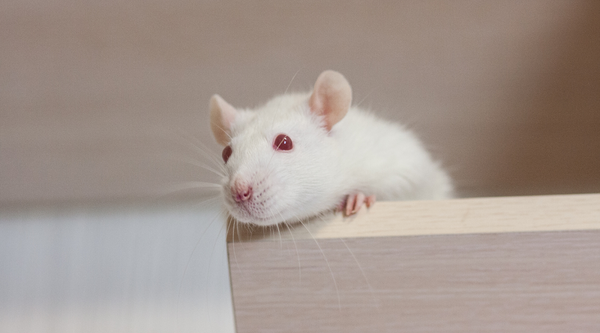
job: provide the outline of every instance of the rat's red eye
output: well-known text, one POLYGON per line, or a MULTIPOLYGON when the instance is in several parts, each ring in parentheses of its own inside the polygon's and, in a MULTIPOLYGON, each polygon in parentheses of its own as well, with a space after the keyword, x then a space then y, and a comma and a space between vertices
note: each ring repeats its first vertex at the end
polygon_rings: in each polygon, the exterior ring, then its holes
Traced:
POLYGON ((227 163, 228 160, 232 153, 232 148, 230 146, 226 146, 223 150, 222 153, 222 157, 225 163, 227 163))
POLYGON ((275 139, 273 144, 273 148, 276 150, 291 150, 293 147, 292 140, 288 136, 284 134, 279 134, 275 139))

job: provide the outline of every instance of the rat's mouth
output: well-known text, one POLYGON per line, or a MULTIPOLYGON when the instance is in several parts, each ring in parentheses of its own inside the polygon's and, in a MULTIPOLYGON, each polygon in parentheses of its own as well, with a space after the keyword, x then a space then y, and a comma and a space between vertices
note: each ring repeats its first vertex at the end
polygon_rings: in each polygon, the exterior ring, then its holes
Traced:
POLYGON ((273 208, 269 208, 265 205, 258 204, 254 202, 245 202, 237 203, 232 200, 228 200, 227 208, 231 216, 237 220, 237 222, 254 224, 264 226, 274 225, 283 221, 283 217, 277 218, 280 214, 272 214, 273 208))
POLYGON ((282 190, 280 186, 273 186, 270 177, 259 177, 255 175, 250 178, 248 195, 238 189, 234 186, 229 186, 230 181, 224 182, 223 191, 225 204, 231 216, 239 222, 264 226, 276 225, 285 220, 283 212, 284 204, 281 199, 282 190))

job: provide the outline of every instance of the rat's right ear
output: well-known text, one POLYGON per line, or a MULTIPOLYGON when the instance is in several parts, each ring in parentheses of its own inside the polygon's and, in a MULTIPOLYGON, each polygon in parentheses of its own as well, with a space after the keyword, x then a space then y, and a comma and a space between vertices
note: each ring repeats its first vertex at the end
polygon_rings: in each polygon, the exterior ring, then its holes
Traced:
POLYGON ((210 98, 210 117, 211 129, 216 140, 220 145, 226 146, 229 144, 231 132, 231 127, 237 115, 237 112, 235 108, 229 104, 222 98, 216 94, 210 98))
POLYGON ((320 74, 316 82, 312 93, 309 99, 309 107, 313 113, 323 116, 327 131, 330 131, 335 124, 344 118, 351 105, 352 99, 352 90, 347 80, 341 73, 331 70, 327 70, 320 74))

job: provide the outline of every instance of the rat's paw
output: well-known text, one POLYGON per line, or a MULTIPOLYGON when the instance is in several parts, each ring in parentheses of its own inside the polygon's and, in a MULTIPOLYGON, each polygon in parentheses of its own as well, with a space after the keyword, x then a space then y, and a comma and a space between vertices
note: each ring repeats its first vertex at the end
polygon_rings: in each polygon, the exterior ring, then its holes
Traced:
POLYGON ((369 209, 375 202, 376 200, 375 194, 367 197, 361 192, 348 195, 345 202, 345 208, 343 202, 338 209, 341 211, 343 211, 346 216, 350 216, 358 212, 361 208, 364 203, 369 209))

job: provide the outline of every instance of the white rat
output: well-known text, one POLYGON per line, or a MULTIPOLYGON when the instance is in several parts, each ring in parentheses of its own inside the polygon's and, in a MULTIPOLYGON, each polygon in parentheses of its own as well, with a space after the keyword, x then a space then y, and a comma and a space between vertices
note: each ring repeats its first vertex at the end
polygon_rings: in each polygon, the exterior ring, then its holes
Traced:
POLYGON ((210 100, 211 129, 217 142, 225 147, 222 153, 226 174, 222 183, 225 204, 232 217, 241 222, 266 226, 281 223, 293 223, 336 208, 348 215, 354 214, 365 204, 369 207, 376 199, 391 200, 449 199, 454 194, 451 180, 438 163, 434 161, 414 134, 401 126, 380 119, 352 105, 352 90, 344 75, 334 71, 324 71, 318 78, 311 93, 286 94, 275 97, 264 105, 254 110, 235 108, 216 94, 210 100))

